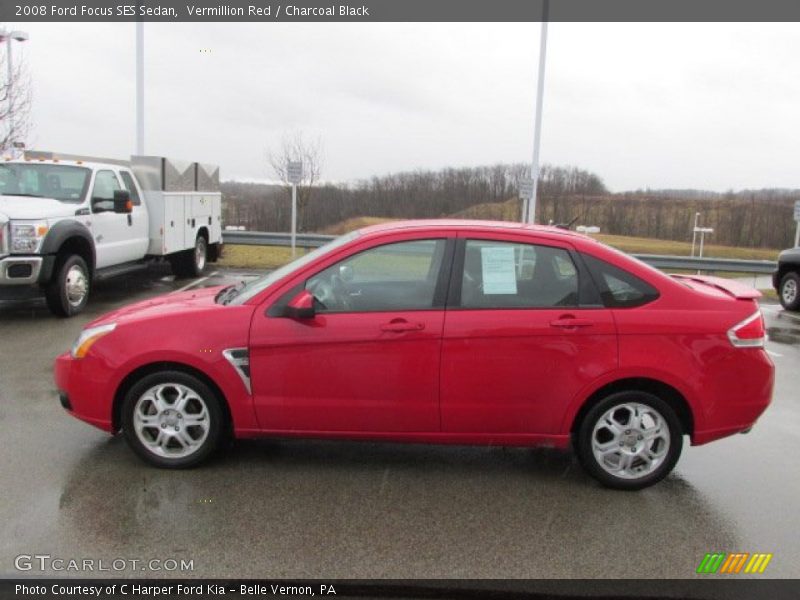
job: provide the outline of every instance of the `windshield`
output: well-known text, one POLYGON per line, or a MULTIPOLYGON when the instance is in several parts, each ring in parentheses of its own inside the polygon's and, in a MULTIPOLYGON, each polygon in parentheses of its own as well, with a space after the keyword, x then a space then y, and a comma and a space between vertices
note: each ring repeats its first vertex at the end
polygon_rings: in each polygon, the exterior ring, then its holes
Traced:
POLYGON ((357 230, 337 238, 332 241, 260 278, 250 281, 237 290, 236 295, 226 303, 235 305, 244 303, 274 283, 302 268, 319 258, 337 249, 361 235, 357 230))
POLYGON ((0 165, 0 195, 24 196, 50 198, 64 202, 81 203, 85 195, 90 177, 90 168, 52 164, 32 163, 6 163, 0 165))

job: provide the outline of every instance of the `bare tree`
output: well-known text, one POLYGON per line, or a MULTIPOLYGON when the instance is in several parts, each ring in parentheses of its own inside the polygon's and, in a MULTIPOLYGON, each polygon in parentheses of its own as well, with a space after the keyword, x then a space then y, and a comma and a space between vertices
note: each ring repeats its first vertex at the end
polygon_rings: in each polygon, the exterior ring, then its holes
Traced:
POLYGON ((322 169, 323 155, 323 147, 321 139, 307 140, 301 131, 295 131, 283 135, 280 147, 268 152, 268 161, 275 175, 284 185, 291 198, 291 185, 289 181, 287 169, 289 162, 303 162, 303 175, 297 191, 297 209, 298 231, 303 231, 305 223, 304 216, 314 191, 314 186, 319 182, 322 169))
POLYGON ((0 44, 3 48, 0 52, 0 153, 8 151, 14 142, 24 142, 30 130, 30 111, 32 96, 29 76, 26 65, 22 60, 18 60, 11 73, 12 81, 9 81, 6 65, 7 58, 4 44, 0 44))

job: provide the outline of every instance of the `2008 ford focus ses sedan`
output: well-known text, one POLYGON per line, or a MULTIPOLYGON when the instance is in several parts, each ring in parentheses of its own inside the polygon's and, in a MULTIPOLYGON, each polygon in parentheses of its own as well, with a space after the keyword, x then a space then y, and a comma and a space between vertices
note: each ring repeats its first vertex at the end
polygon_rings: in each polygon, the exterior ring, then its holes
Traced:
POLYGON ((70 351, 56 359, 55 378, 63 406, 77 417, 111 433, 122 430, 135 453, 160 467, 190 467, 202 462, 228 437, 294 436, 438 443, 573 447, 586 470, 606 486, 639 489, 661 480, 676 464, 686 435, 695 446, 750 429, 771 401, 774 367, 764 349, 764 323, 756 301, 759 292, 735 282, 711 277, 668 276, 590 238, 561 229, 504 223, 457 221, 420 221, 385 224, 350 233, 259 279, 240 285, 174 293, 120 309, 89 324, 70 351))

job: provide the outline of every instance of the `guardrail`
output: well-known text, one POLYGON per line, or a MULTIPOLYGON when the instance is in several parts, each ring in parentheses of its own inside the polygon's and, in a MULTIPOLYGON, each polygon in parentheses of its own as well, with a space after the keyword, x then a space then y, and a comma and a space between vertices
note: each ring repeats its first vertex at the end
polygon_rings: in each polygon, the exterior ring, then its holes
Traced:
MULTIPOLYGON (((644 254, 633 254, 633 256, 659 269, 695 270, 714 272, 737 272, 759 274, 771 274, 777 267, 777 261, 759 260, 727 259, 718 258, 644 254)), ((241 231, 223 231, 223 243, 234 245, 248 245, 291 246, 291 240, 290 233, 241 231)), ((314 248, 322 246, 336 237, 331 235, 302 233, 296 235, 296 246, 303 248, 314 248)))

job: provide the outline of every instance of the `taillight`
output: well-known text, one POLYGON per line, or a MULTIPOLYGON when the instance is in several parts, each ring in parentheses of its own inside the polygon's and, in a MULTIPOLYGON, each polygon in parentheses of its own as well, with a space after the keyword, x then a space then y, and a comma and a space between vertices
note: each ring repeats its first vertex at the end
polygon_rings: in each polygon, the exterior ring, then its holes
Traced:
POLYGON ((751 316, 732 327, 727 333, 728 338, 735 347, 764 347, 765 341, 765 326, 763 317, 759 309, 751 316))

